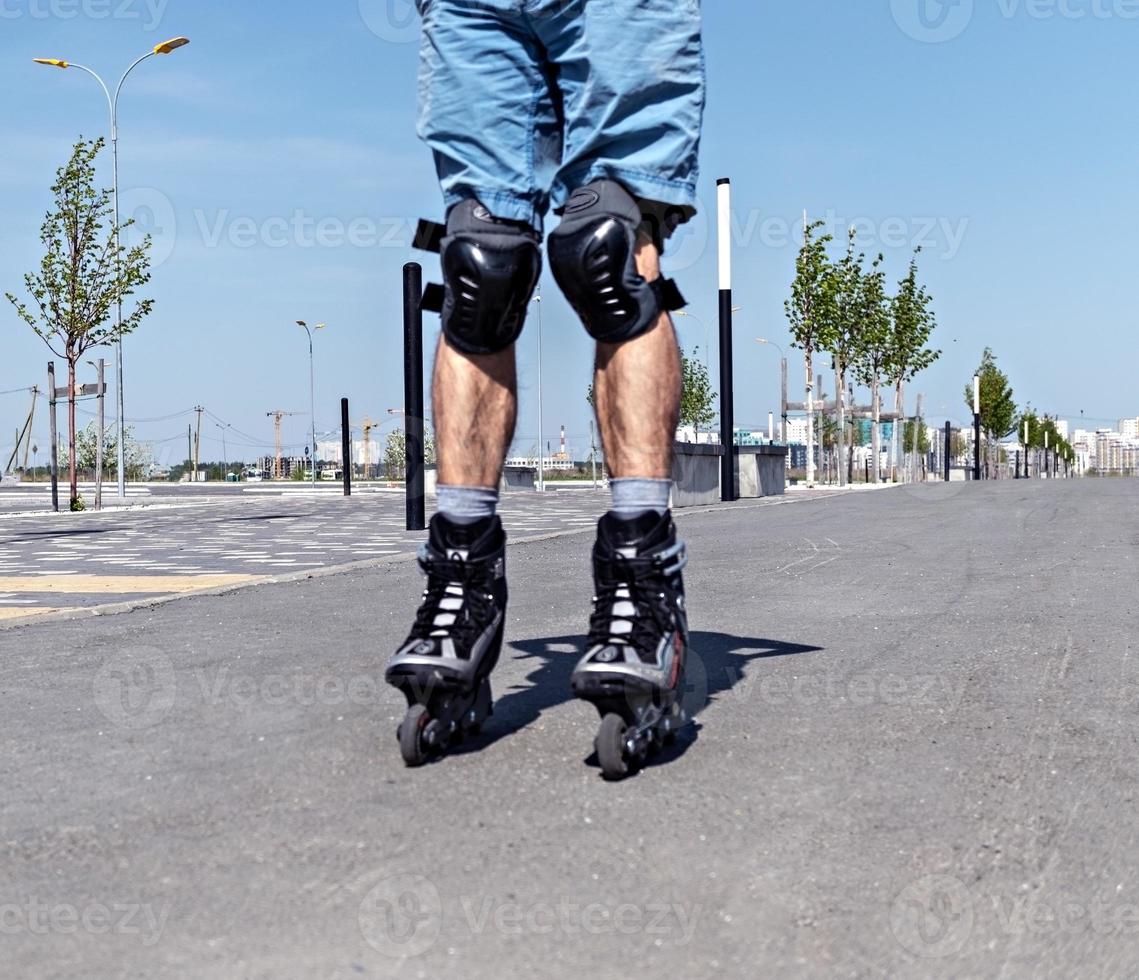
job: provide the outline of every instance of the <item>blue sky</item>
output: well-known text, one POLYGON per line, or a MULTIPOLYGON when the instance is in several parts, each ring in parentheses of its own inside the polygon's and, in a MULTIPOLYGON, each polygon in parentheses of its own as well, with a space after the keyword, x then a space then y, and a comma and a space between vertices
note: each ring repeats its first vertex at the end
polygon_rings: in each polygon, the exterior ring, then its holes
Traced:
MULTIPOLYGON (((714 207, 716 177, 734 179, 737 420, 763 426, 778 397, 778 354, 753 342, 760 335, 787 345, 783 303, 791 276, 801 211, 862 229, 862 247, 884 252, 892 281, 902 277, 913 245, 922 244, 921 272, 935 300, 943 358, 916 382, 931 421, 966 418, 961 392, 986 345, 993 346, 1022 403, 1103 424, 1139 412, 1133 379, 1139 320, 1133 300, 1139 147, 1134 81, 1139 19, 1127 0, 956 0, 796 0, 792 3, 711 0, 703 5, 710 84, 700 197, 714 207)), ((335 428, 342 394, 351 398, 353 415, 395 424, 385 410, 402 404, 400 273, 416 218, 442 216, 431 160, 414 136, 418 29, 406 0, 277 0, 272 5, 200 0, 0 0, 0 132, 0 291, 16 291, 39 258, 38 232, 53 175, 76 136, 106 133, 106 103, 90 76, 32 65, 33 56, 67 57, 115 79, 131 60, 168 36, 188 35, 192 46, 142 65, 127 82, 120 106, 123 205, 155 234, 154 314, 126 346, 127 419, 171 461, 181 460, 190 408, 199 403, 246 435, 230 434, 230 458, 271 448, 270 410, 308 411, 307 346, 296 319, 329 324, 317 339, 317 428, 335 428)), ((590 343, 547 275, 543 308, 545 439, 554 440, 563 422, 580 454, 587 440, 590 343)), ((677 321, 686 348, 716 334, 715 228, 708 211, 681 236, 670 261, 695 317, 677 321)), ((6 306, 0 309, 0 391, 44 383, 47 351, 6 306)), ((522 378, 518 449, 537 441, 534 318, 519 344, 522 378)), ((26 413, 25 395, 2 395, 0 431, 12 432, 26 413)), ((306 416, 285 420, 286 442, 303 444, 306 416)), ((219 432, 203 427, 203 456, 221 456, 219 432)))

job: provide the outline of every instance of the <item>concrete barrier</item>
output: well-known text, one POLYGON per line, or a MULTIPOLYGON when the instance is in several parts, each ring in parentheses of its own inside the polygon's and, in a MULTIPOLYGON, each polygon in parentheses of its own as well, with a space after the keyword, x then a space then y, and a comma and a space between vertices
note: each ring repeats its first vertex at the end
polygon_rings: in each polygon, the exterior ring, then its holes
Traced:
POLYGON ((770 445, 736 446, 736 463, 737 483, 741 498, 754 498, 783 495, 786 487, 788 450, 786 446, 770 445))
POLYGON ((501 486, 501 491, 520 490, 528 490, 532 491, 536 489, 536 481, 537 467, 507 466, 503 471, 501 486))
POLYGON ((720 501, 720 461, 724 450, 720 445, 678 443, 675 447, 672 476, 673 480, 672 507, 678 508, 709 505, 720 501))
MULTIPOLYGON (((720 461, 724 449, 719 445, 677 443, 674 450, 672 507, 678 508, 709 505, 720 502, 720 461)), ((784 446, 737 446, 735 464, 741 499, 783 495, 786 487, 786 468, 788 449, 784 446)))

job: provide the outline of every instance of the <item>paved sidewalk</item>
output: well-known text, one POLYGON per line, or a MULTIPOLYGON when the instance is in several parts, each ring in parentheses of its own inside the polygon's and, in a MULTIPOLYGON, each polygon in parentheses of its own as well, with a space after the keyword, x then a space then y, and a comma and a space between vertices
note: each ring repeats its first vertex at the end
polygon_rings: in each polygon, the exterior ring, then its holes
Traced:
POLYGON ((747 510, 733 507, 679 517, 693 557, 687 575, 694 633, 690 696, 704 707, 677 747, 629 782, 605 784, 591 755, 596 713, 569 698, 568 681, 589 608, 588 533, 513 548, 507 648, 494 680, 498 708, 485 734, 461 752, 418 771, 403 769, 393 735, 404 705, 382 682, 383 662, 408 625, 422 582, 409 562, 166 604, 120 616, 33 625, 0 633, 5 738, 0 743, 0 972, 16 977, 326 977, 1131 977, 1139 973, 1139 826, 1133 817, 1139 780, 1137 614, 1139 481, 1093 480, 915 488, 747 510))

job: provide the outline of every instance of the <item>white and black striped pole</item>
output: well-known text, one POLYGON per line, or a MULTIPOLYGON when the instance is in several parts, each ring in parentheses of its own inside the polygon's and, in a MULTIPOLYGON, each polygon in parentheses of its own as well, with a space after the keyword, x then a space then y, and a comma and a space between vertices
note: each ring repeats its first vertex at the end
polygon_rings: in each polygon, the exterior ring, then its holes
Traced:
POLYGON ((731 186, 729 177, 717 180, 719 265, 719 338, 720 374, 721 442, 724 454, 721 459, 721 500, 726 501, 738 500, 735 471, 732 308, 731 263, 731 186))

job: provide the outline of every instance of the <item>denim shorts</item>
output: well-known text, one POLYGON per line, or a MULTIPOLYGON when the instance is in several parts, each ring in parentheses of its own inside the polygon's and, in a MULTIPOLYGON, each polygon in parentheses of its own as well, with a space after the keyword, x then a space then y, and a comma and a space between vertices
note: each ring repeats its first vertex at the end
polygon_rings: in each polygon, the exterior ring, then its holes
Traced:
POLYGON ((474 197, 496 216, 528 222, 540 231, 546 210, 562 205, 575 189, 602 177, 619 181, 636 197, 680 211, 682 221, 695 213, 698 154, 705 98, 705 73, 699 0, 417 0, 423 20, 418 134, 433 152, 446 207, 474 197))

